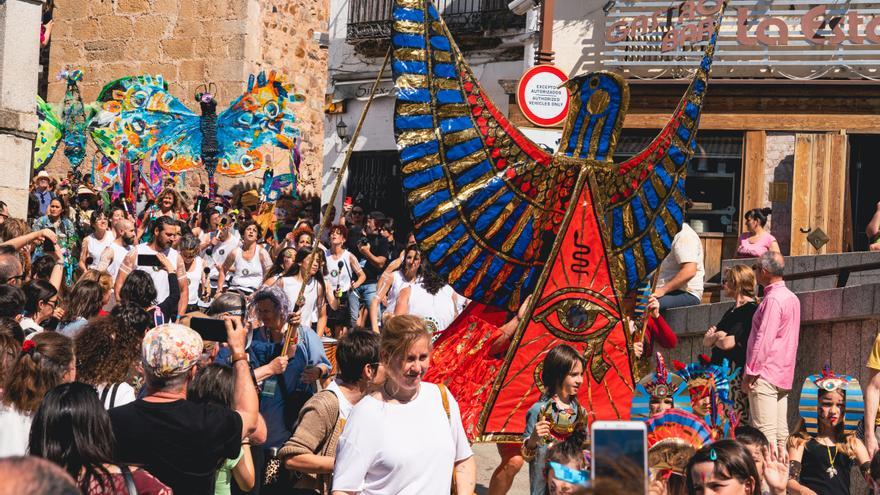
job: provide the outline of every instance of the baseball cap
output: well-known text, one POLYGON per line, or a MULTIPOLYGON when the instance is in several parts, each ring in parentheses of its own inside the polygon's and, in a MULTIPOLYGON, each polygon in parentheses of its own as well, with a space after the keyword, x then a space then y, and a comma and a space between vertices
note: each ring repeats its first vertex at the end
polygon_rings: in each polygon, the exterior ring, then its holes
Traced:
POLYGON ((203 349, 203 342, 201 337, 198 333, 186 326, 174 323, 167 323, 152 329, 145 334, 142 345, 142 359, 145 369, 152 375, 159 378, 171 378, 185 373, 198 363, 203 349))

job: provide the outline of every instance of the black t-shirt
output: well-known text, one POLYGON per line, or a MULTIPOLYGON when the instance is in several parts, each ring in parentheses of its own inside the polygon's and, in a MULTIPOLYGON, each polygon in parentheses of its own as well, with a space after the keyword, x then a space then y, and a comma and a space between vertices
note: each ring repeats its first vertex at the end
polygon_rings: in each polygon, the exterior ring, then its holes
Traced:
POLYGON ((723 350, 713 346, 711 353, 711 363, 720 365, 725 358, 736 367, 740 368, 745 365, 746 355, 746 347, 750 334, 753 316, 758 306, 755 302, 749 302, 739 307, 733 307, 724 314, 716 326, 717 330, 723 331, 729 336, 733 336, 735 341, 734 347, 729 350, 723 350))
POLYGON ((822 495, 850 495, 850 472, 855 462, 844 453, 839 451, 838 446, 826 446, 819 443, 815 439, 810 439, 805 446, 802 459, 802 467, 800 479, 800 484, 822 495), (833 458, 834 476, 830 476, 829 469, 832 465, 831 460, 833 458))
POLYGON ((158 479, 173 489, 174 493, 210 495, 214 493, 215 472, 225 459, 238 457, 241 447, 242 420, 238 412, 212 404, 202 404, 184 400, 167 403, 154 403, 138 400, 132 403, 109 410, 116 441, 116 461, 144 467, 158 479))
MULTIPOLYGON (((365 284, 376 284, 384 269, 385 266, 378 268, 368 261, 366 257, 360 251, 357 241, 353 251, 357 259, 366 276, 365 284)), ((386 266, 390 258, 390 250, 389 245, 386 239, 380 235, 376 234, 370 234, 365 237, 369 242, 371 253, 376 257, 386 257, 386 266)), ((362 235, 358 240, 363 237, 362 235)))

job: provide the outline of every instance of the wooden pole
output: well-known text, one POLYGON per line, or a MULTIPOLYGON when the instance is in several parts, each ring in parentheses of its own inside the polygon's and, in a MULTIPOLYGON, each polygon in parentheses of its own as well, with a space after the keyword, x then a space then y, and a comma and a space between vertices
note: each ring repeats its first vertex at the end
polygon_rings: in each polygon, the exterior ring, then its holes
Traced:
POLYGON ((554 6, 555 0, 543 0, 541 11, 541 26, 539 48, 536 58, 536 64, 552 64, 554 60, 554 52, 552 47, 554 16, 554 6))

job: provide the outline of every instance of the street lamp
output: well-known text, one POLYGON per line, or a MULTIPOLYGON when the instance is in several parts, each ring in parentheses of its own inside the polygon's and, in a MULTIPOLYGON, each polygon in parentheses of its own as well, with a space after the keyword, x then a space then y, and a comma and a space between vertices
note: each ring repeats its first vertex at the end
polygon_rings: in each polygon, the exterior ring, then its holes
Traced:
POLYGON ((346 143, 349 139, 347 131, 347 126, 344 121, 340 118, 336 125, 336 132, 338 136, 342 143, 346 143))

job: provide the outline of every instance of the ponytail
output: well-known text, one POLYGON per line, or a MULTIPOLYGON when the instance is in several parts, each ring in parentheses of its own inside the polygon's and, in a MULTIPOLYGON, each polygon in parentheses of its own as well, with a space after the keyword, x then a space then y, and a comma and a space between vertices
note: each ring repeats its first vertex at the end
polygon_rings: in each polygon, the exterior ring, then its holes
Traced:
POLYGON ((764 208, 757 208, 747 211, 744 216, 746 219, 750 219, 757 220, 762 228, 765 226, 768 218, 773 210, 768 207, 764 208))
POLYGON ((63 382, 64 376, 74 359, 73 341, 69 338, 56 332, 42 332, 34 335, 33 339, 24 343, 18 356, 9 371, 3 398, 3 403, 14 408, 19 412, 25 414, 33 414, 39 406, 46 392, 63 382))

